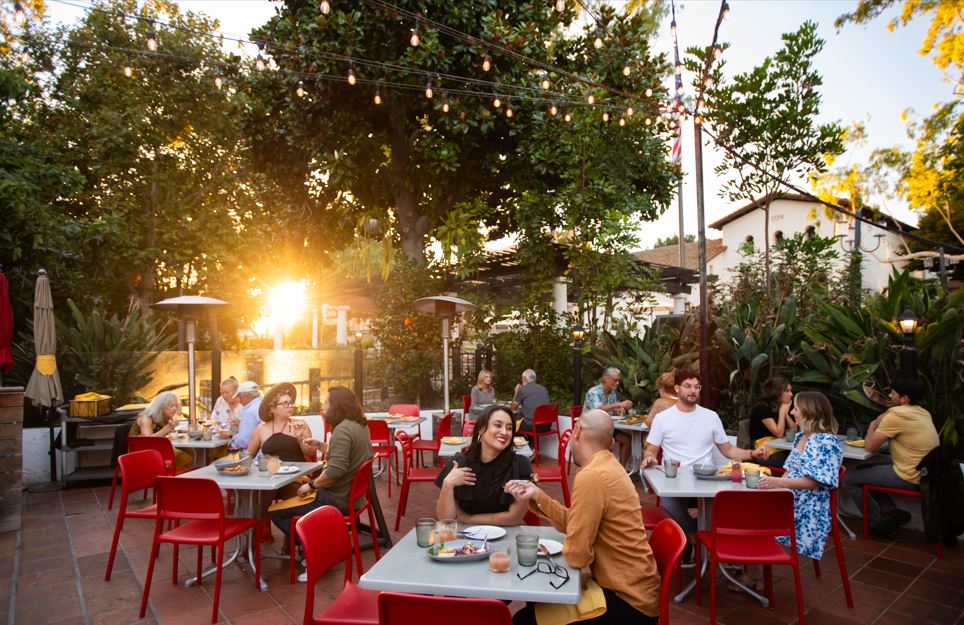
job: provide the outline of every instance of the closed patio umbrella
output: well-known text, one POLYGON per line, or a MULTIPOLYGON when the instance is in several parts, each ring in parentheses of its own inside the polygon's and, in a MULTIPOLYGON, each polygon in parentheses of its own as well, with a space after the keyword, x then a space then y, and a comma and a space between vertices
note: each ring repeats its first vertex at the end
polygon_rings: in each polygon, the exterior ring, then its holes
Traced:
POLYGON ((0 270, 0 386, 2 386, 2 373, 9 373, 12 369, 14 363, 11 348, 13 337, 13 316, 11 304, 9 298, 9 288, 7 279, 4 273, 0 270))
POLYGON ((51 485, 56 480, 56 466, 54 452, 53 428, 54 422, 53 408, 64 400, 56 360, 56 331, 50 283, 45 270, 41 269, 38 273, 35 289, 33 329, 36 359, 35 366, 24 393, 35 405, 47 407, 50 441, 51 485))

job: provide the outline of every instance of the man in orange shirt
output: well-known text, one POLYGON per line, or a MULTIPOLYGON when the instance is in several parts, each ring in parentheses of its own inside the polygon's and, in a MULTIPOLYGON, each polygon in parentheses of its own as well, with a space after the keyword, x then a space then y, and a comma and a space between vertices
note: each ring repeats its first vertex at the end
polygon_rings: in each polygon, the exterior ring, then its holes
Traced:
MULTIPOLYGON (((603 615, 579 622, 587 624, 654 624, 658 623, 660 579, 655 560, 642 524, 639 498, 630 478, 611 452, 613 430, 611 417, 599 409, 583 413, 575 427, 570 444, 574 462, 581 467, 574 478, 569 509, 552 499, 530 481, 514 480, 507 483, 504 489, 518 499, 527 501, 530 510, 548 519, 557 530, 564 532, 563 555, 571 567, 588 567, 605 594, 607 609, 603 615)), ((513 622, 517 624, 535 623, 535 605, 529 604, 515 615, 513 622)))

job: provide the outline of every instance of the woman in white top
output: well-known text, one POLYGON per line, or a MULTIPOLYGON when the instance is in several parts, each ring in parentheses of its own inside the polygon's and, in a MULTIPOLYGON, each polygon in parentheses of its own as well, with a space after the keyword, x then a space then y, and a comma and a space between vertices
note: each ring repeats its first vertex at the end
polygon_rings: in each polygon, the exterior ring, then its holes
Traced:
POLYGON ((221 382, 220 389, 220 395, 215 403, 210 417, 222 426, 226 428, 239 424, 242 408, 237 393, 239 385, 237 379, 232 376, 221 382))

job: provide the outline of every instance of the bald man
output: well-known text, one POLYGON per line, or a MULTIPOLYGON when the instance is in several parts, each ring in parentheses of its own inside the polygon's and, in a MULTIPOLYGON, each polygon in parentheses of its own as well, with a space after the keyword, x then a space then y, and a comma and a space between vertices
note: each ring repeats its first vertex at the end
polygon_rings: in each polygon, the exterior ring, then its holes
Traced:
MULTIPOLYGON (((589 569, 606 596, 607 608, 605 615, 579 622, 592 625, 636 623, 655 625, 658 621, 660 578, 641 518, 639 497, 626 471, 612 455, 613 429, 611 417, 601 410, 591 410, 582 414, 574 429, 570 445, 575 463, 579 467, 572 485, 571 506, 567 508, 547 495, 532 482, 521 480, 508 481, 504 489, 517 499, 526 501, 530 510, 548 519, 557 530, 564 533, 563 554, 571 566, 589 569)), ((515 625, 535 623, 536 605, 528 604, 512 618, 515 625)))

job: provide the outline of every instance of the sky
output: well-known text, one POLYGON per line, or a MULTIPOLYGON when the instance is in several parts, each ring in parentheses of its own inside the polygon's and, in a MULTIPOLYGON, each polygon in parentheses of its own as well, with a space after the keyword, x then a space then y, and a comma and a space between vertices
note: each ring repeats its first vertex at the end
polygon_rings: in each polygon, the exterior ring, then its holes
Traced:
MULTIPOLYGON (((886 26, 904 2, 868 25, 847 25, 838 33, 832 24, 836 17, 855 8, 857 0, 729 0, 731 11, 720 32, 720 40, 731 44, 725 55, 727 76, 750 70, 781 47, 780 34, 794 31, 806 20, 816 21, 826 45, 814 62, 823 79, 820 122, 835 121, 845 125, 860 121, 867 126, 867 146, 856 155, 847 154, 838 161, 842 165, 866 157, 873 148, 895 146, 911 147, 901 115, 905 109, 914 109, 918 118, 927 116, 935 103, 951 100, 953 89, 930 59, 917 54, 930 20, 923 18, 890 32, 886 26)), ((266 0, 178 0, 182 8, 211 15, 221 21, 221 32, 243 36, 273 15, 277 4, 266 0)), ((678 35, 681 51, 688 47, 710 45, 720 0, 683 0, 677 4, 678 35)), ((721 158, 709 142, 704 148, 705 209, 706 223, 711 223, 743 205, 719 197, 720 182, 712 171, 721 158)), ((683 127, 683 204, 684 228, 688 234, 696 231, 696 197, 691 123, 683 127)), ((669 236, 678 232, 678 213, 676 200, 664 215, 640 234, 643 248, 652 245, 657 238, 669 236)), ((53 0, 48 0, 49 15, 56 20, 71 23, 80 19, 84 10, 53 0)), ((878 207, 893 216, 912 224, 918 220, 915 214, 899 203, 889 202, 878 207)), ((656 41, 656 50, 672 55, 669 17, 656 41)), ((87 0, 68 0, 71 5, 88 6, 87 0)), ((708 229, 707 237, 718 237, 720 233, 708 229)), ((693 78, 684 74, 684 84, 688 86, 693 78)), ((672 89, 671 76, 666 87, 672 89)))

